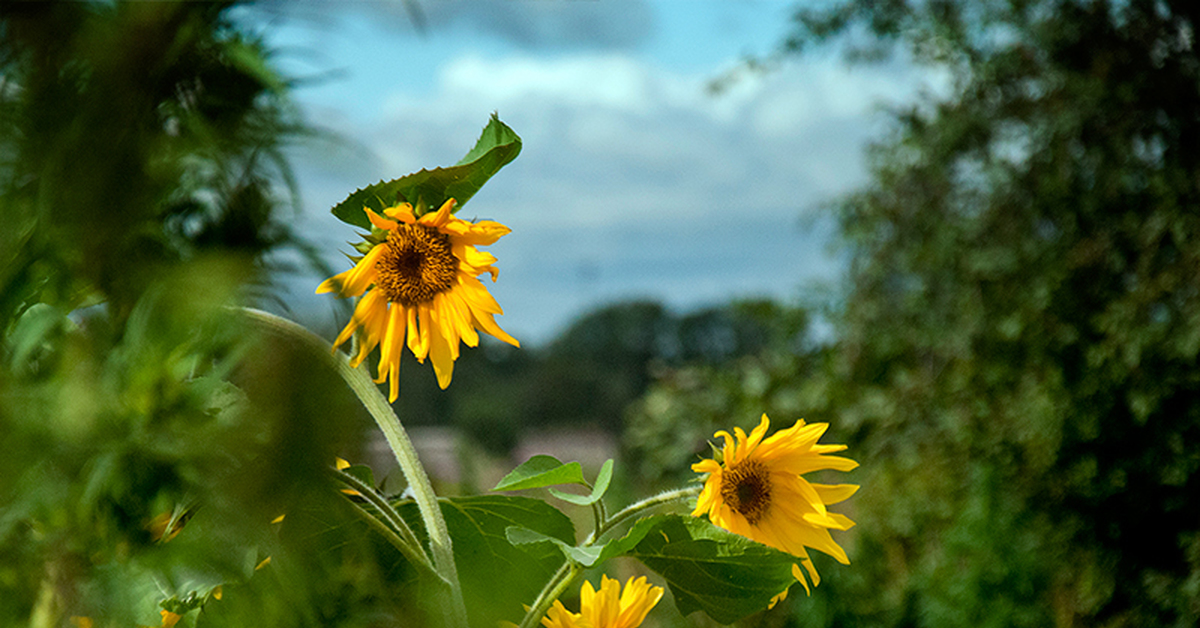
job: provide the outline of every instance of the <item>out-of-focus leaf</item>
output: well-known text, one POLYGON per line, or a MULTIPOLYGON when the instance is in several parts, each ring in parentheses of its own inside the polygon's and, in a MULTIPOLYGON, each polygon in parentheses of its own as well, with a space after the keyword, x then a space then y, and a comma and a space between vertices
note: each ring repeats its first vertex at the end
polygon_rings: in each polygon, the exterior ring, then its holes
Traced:
POLYGON ((511 527, 505 533, 511 544, 553 543, 564 555, 586 567, 595 567, 612 558, 626 554, 640 543, 649 531, 659 524, 659 520, 652 518, 642 518, 624 536, 607 542, 584 547, 567 544, 560 540, 525 528, 511 527))
POLYGON ((597 479, 590 495, 585 496, 570 494, 552 488, 548 490, 554 497, 578 505, 590 505, 598 501, 602 498, 608 487, 612 477, 613 459, 608 459, 602 466, 598 474, 597 479))
POLYGON ((603 546, 577 546, 523 527, 512 526, 506 529, 506 537, 513 545, 524 545, 547 542, 553 544, 567 557, 587 567, 591 567, 596 565, 603 552, 603 546))
POLYGON ((14 368, 18 368, 32 358, 38 350, 44 346, 47 339, 55 330, 71 325, 69 320, 55 307, 45 304, 35 304, 26 310, 18 320, 13 331, 8 337, 10 360, 14 368))
MULTIPOLYGON (((494 625, 498 619, 518 620, 523 614, 523 604, 531 604, 542 587, 562 563, 560 551, 551 545, 541 543, 516 546, 509 542, 505 532, 510 528, 522 528, 566 544, 574 544, 574 526, 566 515, 541 500, 517 496, 489 495, 440 499, 441 509, 451 536, 459 576, 472 626, 494 625)), ((396 505, 398 511, 424 541, 425 536, 418 509, 412 501, 404 501, 396 505)))
POLYGON ((371 226, 362 208, 367 207, 379 213, 400 202, 410 202, 416 207, 424 206, 435 209, 451 197, 457 201, 456 210, 460 208, 499 170, 518 156, 522 146, 520 137, 493 114, 476 144, 459 163, 453 166, 419 171, 397 179, 379 182, 356 191, 332 208, 332 213, 343 222, 369 230, 371 226))
POLYGON ((497 491, 506 491, 521 490, 565 484, 575 484, 586 485, 580 463, 574 462, 564 464, 552 456, 544 455, 537 455, 532 457, 504 477, 492 490, 497 491))

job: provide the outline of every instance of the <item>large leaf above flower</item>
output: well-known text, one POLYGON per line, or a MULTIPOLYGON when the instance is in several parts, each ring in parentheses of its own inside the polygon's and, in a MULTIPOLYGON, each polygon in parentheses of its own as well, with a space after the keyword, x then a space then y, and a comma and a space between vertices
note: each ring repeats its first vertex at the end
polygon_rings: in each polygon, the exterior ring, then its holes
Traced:
POLYGON ((420 211, 428 208, 437 209, 447 199, 454 198, 459 209, 499 170, 518 156, 522 146, 521 138, 493 113, 475 145, 455 166, 418 171, 400 178, 376 183, 357 190, 332 208, 332 213, 343 222, 368 230, 371 226, 363 209, 367 206, 378 213, 399 202, 409 202, 420 211))

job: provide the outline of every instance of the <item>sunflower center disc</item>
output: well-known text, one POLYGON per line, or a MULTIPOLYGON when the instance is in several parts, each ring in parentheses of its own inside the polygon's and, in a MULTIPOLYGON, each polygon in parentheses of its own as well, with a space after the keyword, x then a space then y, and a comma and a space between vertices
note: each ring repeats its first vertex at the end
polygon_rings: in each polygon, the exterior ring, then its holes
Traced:
POLYGON ((456 277, 457 261, 452 252, 448 236, 424 225, 402 224, 389 233, 385 244, 387 248, 380 257, 376 266, 378 276, 377 285, 387 296, 389 301, 398 303, 406 307, 431 301, 434 296, 451 288, 456 277))
POLYGON ((745 460, 724 472, 721 485, 721 497, 732 509, 745 517, 750 524, 757 524, 765 515, 770 505, 771 487, 769 475, 765 466, 756 460, 745 460))

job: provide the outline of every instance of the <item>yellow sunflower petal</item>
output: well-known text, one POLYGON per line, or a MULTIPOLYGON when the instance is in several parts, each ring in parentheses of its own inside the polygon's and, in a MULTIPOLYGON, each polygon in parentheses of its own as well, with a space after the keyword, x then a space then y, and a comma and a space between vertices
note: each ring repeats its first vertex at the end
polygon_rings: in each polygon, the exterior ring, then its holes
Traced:
POLYGON ((364 210, 367 215, 370 222, 377 228, 383 230, 390 230, 395 229, 398 225, 397 221, 390 220, 381 216, 369 208, 364 206, 364 210))
POLYGON ((727 467, 731 465, 735 461, 733 457, 735 453, 733 437, 726 431, 722 430, 715 433, 714 437, 722 438, 723 442, 722 455, 723 464, 727 467))
POLYGON ((178 622, 182 616, 167 610, 160 610, 161 620, 161 628, 173 628, 178 622))
POLYGON ((620 605, 619 625, 623 628, 632 628, 640 625, 648 614, 662 598, 664 592, 663 588, 651 585, 644 576, 628 580, 621 594, 620 605))
POLYGON ((373 248, 349 270, 339 274, 322 282, 316 290, 317 294, 336 292, 343 297, 358 297, 375 281, 377 274, 374 265, 387 248, 383 244, 373 248))
POLYGON ((472 276, 477 276, 485 272, 491 273, 494 281, 499 271, 492 266, 498 261, 496 257, 489 253, 480 251, 473 246, 469 246, 456 241, 451 251, 460 261, 466 273, 472 276))
POLYGON ((860 485, 849 484, 829 485, 814 483, 810 484, 817 493, 824 504, 829 505, 839 503, 847 499, 858 491, 860 485))
POLYGON ((494 243, 501 237, 511 232, 510 228, 497 222, 484 220, 476 223, 470 223, 466 221, 458 221, 452 225, 447 225, 444 230, 454 233, 456 242, 474 246, 486 246, 494 243))
POLYGON ((408 309, 408 322, 407 345, 412 353, 422 364, 428 353, 428 335, 425 331, 428 327, 429 323, 423 320, 418 325, 418 318, 424 315, 420 314, 426 309, 419 306, 408 309))
POLYGON ((453 372, 454 362, 449 344, 443 335, 436 330, 430 332, 430 341, 429 356, 433 364, 439 387, 443 389, 447 388, 451 381, 453 372))
POLYGON ((339 346, 349 339, 356 328, 362 328, 364 332, 357 355, 351 360, 351 364, 356 367, 369 352, 378 344, 381 331, 381 326, 385 319, 387 308, 386 298, 378 291, 374 290, 365 295, 359 302, 350 321, 335 340, 334 347, 339 346))
POLYGON ((398 221, 408 224, 415 224, 417 220, 413 212, 412 204, 407 203, 402 203, 384 210, 385 215, 398 221))
POLYGON ((397 304, 393 304, 387 312, 386 321, 380 340, 380 356, 378 369, 380 381, 394 371, 393 366, 399 364, 401 352, 405 335, 407 318, 405 314, 405 309, 397 304))
POLYGON ((854 460, 843 457, 811 454, 791 457, 787 459, 773 461, 774 468, 795 474, 800 475, 816 471, 829 469, 840 471, 849 471, 859 467, 858 463, 854 460))
POLYGON ((561 601, 556 600, 545 616, 541 621, 542 625, 548 628, 590 628, 583 624, 580 616, 567 610, 561 601))
POLYGON ((435 297, 435 302, 440 301, 440 306, 447 323, 454 331, 453 335, 447 335, 448 340, 456 344, 459 340, 471 347, 476 347, 479 343, 479 336, 473 323, 473 318, 471 310, 462 295, 456 292, 448 292, 435 297))
POLYGON ((399 360, 395 360, 387 365, 388 370, 389 388, 389 402, 394 403, 398 397, 399 391, 399 360))
POLYGON ((590 582, 585 583, 581 597, 581 606, 580 613, 593 626, 616 627, 620 609, 619 603, 620 583, 602 574, 600 590, 593 593, 590 582))
POLYGON ((499 305, 487 290, 483 283, 476 278, 466 275, 459 275, 458 280, 459 291, 468 302, 473 309, 490 314, 502 314, 503 312, 499 305))
POLYGON ((785 588, 784 590, 772 598, 768 604, 768 610, 772 609, 781 601, 786 600, 789 588, 785 588))
POLYGON ((435 212, 429 212, 423 215, 418 221, 419 224, 436 227, 442 227, 452 220, 457 220, 451 214, 456 203, 455 199, 449 199, 435 212))
MULTIPOLYGON (((800 570, 799 565, 793 564, 792 569, 793 577, 804 587, 806 594, 811 596, 811 590, 808 583, 800 570)), ((819 577, 816 572, 815 567, 810 567, 812 560, 808 560, 804 566, 809 569, 814 581, 814 587, 819 581, 819 577)))
POLYGON ((747 449, 747 455, 758 447, 769 428, 769 421, 768 416, 764 413, 761 418, 759 425, 752 430, 748 438, 745 439, 744 445, 747 449))

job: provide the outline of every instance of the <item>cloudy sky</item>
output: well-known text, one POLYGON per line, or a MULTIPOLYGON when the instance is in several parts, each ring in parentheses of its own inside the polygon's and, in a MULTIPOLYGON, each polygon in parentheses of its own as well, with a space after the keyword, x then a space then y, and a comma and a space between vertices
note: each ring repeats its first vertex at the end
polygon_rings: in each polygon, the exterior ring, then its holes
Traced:
MULTIPOLYGON (((523 341, 545 342, 587 309, 618 299, 653 298, 681 311, 743 297, 797 298, 808 285, 836 278, 839 266, 828 249, 829 226, 817 219, 821 205, 864 181, 864 142, 887 131, 883 106, 911 100, 923 84, 920 74, 901 62, 848 68, 832 50, 794 59, 765 74, 747 73, 718 95, 707 90, 711 81, 737 69, 744 56, 769 54, 787 31, 790 3, 746 0, 425 0, 419 3, 426 24, 420 33, 403 2, 302 2, 262 6, 256 16, 286 73, 306 79, 294 93, 311 121, 343 138, 296 153, 305 209, 298 228, 329 251, 328 259, 340 270, 356 231, 332 218, 327 210, 358 187, 428 167, 452 165, 470 148, 492 111, 524 138, 523 152, 470 201, 459 217, 495 219, 514 230, 489 249, 499 258, 500 280, 489 286, 505 310, 501 325, 523 341)), ((285 296, 295 315, 317 329, 333 326, 330 298, 297 288, 285 296)))

